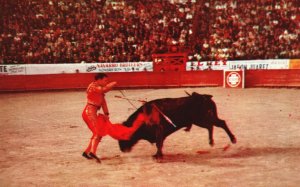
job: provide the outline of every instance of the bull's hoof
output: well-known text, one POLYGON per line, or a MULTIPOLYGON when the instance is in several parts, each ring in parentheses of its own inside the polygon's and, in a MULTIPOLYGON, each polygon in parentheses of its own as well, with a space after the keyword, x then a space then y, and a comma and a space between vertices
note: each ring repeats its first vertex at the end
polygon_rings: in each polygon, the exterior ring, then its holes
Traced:
POLYGON ((131 148, 121 148, 121 151, 125 153, 131 152, 131 148))
POLYGON ((212 139, 209 143, 212 148, 215 144, 213 140, 212 139))
POLYGON ((190 131, 192 126, 190 125, 191 126, 187 126, 184 130, 184 131, 189 132, 190 131))
POLYGON ((231 142, 234 144, 238 143, 237 142, 237 141, 235 137, 233 137, 232 139, 231 137, 231 142))
POLYGON ((161 154, 156 154, 152 156, 154 158, 152 159, 158 160, 162 160, 163 159, 163 155, 161 154))

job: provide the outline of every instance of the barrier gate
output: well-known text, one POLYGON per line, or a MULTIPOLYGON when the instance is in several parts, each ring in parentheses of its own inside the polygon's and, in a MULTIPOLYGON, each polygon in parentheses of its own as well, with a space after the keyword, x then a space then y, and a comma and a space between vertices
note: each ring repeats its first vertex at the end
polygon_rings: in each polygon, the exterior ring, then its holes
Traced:
POLYGON ((156 72, 163 72, 168 71, 166 72, 173 71, 186 71, 186 64, 188 57, 187 58, 187 53, 167 53, 165 54, 154 54, 152 55, 153 61, 153 71, 156 72))

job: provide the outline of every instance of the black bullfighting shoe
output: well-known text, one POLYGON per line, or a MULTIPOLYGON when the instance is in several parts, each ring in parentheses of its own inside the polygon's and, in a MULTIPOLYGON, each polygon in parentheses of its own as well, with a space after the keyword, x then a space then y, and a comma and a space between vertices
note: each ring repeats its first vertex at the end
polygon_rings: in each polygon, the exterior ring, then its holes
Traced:
POLYGON ((92 159, 92 157, 91 157, 85 152, 83 152, 82 155, 84 157, 87 159, 92 159))
POLYGON ((97 164, 98 163, 101 163, 101 161, 95 154, 91 153, 89 153, 89 156, 95 159, 96 159, 97 164))

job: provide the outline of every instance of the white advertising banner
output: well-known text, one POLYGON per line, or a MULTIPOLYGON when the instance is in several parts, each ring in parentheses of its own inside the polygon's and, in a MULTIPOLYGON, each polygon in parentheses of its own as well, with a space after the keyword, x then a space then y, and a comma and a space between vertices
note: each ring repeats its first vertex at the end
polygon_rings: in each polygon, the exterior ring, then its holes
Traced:
POLYGON ((210 61, 196 62, 198 61, 187 62, 186 66, 186 70, 188 71, 207 70, 224 70, 228 69, 232 70, 245 69, 289 69, 289 59, 269 59, 267 60, 249 60, 229 61, 210 61))
POLYGON ((125 62, 121 63, 100 63, 86 64, 86 72, 92 72, 90 73, 101 72, 138 72, 149 71, 153 71, 153 63, 151 62, 125 62))
MULTIPOLYGON (((82 73, 112 72, 142 72, 146 71, 153 72, 153 62, 122 62, 120 63, 96 63, 74 64, 33 64, 11 65, 0 65, 0 75, 26 75, 47 74, 82 73)), ((186 71, 216 70, 223 70, 230 69, 228 70, 249 69, 289 69, 289 59, 272 59, 268 60, 251 60, 229 61, 206 61, 200 62, 196 61, 188 62, 186 64, 186 71)))
POLYGON ((189 71, 207 70, 222 70, 227 69, 228 66, 227 65, 228 62, 226 61, 204 61, 200 62, 196 61, 186 62, 186 70, 189 71))
POLYGON ((289 69, 289 59, 270 59, 268 60, 248 60, 232 61, 228 61, 228 69, 232 70, 243 69, 289 69))
POLYGON ((28 75, 47 74, 56 74, 73 73, 84 73, 86 68, 85 69, 85 64, 31 64, 26 66, 26 74, 28 75))
POLYGON ((0 75, 25 75, 26 73, 26 65, 0 65, 0 75))
POLYGON ((153 62, 124 62, 122 63, 102 63, 68 64, 37 64, 15 65, 0 65, 0 75, 32 75, 53 74, 63 74, 82 73, 86 73, 109 72, 134 72, 153 71, 153 62))

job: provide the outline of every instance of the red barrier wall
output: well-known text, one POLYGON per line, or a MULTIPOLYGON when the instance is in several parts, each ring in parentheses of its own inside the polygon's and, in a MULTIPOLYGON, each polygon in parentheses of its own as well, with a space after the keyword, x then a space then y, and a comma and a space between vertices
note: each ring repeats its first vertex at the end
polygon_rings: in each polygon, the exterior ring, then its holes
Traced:
POLYGON ((285 70, 247 70, 245 73, 245 87, 295 87, 300 87, 300 69, 292 69, 288 70, 284 69, 285 70))
MULTIPOLYGON (((187 72, 143 72, 121 73, 107 73, 111 80, 118 81, 118 88, 145 88, 164 87, 199 86, 223 86, 223 71, 191 71, 187 72)), ((90 73, 81 74, 80 72, 76 74, 64 74, 42 75, 15 75, 13 76, 9 75, 0 76, 0 91, 15 91, 38 90, 65 89, 69 89, 86 88, 89 83, 94 80, 94 74, 90 73)), ((296 69, 292 70, 247 70, 245 74, 245 80, 246 88, 253 87, 300 87, 300 69, 296 69)))
MULTIPOLYGON (((118 82, 117 87, 136 88, 168 87, 191 86, 222 86, 222 71, 197 71, 193 72, 142 72, 120 73, 107 73, 110 79, 118 82)), ((89 83, 94 80, 94 74, 90 73, 81 74, 81 73, 75 74, 62 74, 40 75, 28 75, 0 76, 0 91, 13 91, 36 90, 63 89, 67 89, 86 88, 89 83)))

